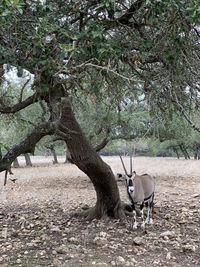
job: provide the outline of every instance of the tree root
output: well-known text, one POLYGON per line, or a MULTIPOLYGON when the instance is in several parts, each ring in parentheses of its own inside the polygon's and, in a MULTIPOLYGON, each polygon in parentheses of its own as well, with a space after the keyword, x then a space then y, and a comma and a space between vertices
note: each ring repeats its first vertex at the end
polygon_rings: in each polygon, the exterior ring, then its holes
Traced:
POLYGON ((116 219, 123 219, 127 216, 133 216, 132 212, 132 208, 131 205, 126 203, 120 202, 116 207, 111 217, 106 211, 104 207, 102 206, 95 205, 94 207, 89 208, 84 208, 84 210, 74 212, 72 215, 72 217, 85 218, 86 220, 101 219, 111 218, 116 219))

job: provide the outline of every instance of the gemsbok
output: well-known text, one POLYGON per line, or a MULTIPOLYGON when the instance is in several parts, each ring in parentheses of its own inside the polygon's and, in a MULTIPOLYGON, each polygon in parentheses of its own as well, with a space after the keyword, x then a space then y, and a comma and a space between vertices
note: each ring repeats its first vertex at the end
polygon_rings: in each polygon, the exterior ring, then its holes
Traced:
POLYGON ((140 209, 141 216, 142 222, 141 227, 145 227, 145 224, 153 224, 153 208, 154 204, 155 182, 155 177, 153 177, 147 174, 139 175, 137 175, 135 171, 132 171, 132 156, 130 156, 130 174, 128 174, 127 169, 126 171, 125 165, 121 156, 120 157, 125 172, 125 176, 127 191, 130 200, 132 204, 134 222, 133 224, 133 228, 136 229, 138 224, 137 222, 136 215, 136 206, 139 205, 140 209), (144 208, 144 204, 147 208, 147 216, 145 221, 144 219, 144 214, 143 210, 144 208))

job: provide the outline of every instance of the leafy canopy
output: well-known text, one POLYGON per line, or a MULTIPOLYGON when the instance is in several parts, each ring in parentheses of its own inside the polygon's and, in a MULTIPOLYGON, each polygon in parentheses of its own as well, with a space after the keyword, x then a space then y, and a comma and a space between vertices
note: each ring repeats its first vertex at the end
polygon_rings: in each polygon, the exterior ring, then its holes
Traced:
MULTIPOLYGON (((64 88, 73 99, 74 107, 82 122, 86 101, 93 111, 91 120, 103 125, 108 124, 119 133, 117 125, 125 125, 121 132, 126 128, 129 136, 133 135, 132 127, 147 128, 150 122, 153 126, 160 116, 164 116, 170 119, 175 110, 189 113, 199 106, 199 92, 200 88, 199 81, 199 54, 199 24, 200 12, 198 1, 175 0, 157 1, 146 0, 128 1, 114 1, 110 0, 96 1, 65 1, 61 0, 55 1, 41 1, 5 0, 0 3, 0 66, 7 64, 17 67, 18 75, 22 75, 23 69, 27 70, 34 75, 34 83, 32 87, 32 93, 37 92, 42 93, 48 91, 52 84, 62 84, 64 88), (130 103, 125 110, 130 114, 127 120, 125 112, 119 120, 119 109, 125 102, 130 103), (136 111, 136 115, 132 125, 130 118, 136 111), (153 118, 153 123, 149 117, 149 113, 153 118)), ((84 128, 88 128, 86 119, 84 128)))

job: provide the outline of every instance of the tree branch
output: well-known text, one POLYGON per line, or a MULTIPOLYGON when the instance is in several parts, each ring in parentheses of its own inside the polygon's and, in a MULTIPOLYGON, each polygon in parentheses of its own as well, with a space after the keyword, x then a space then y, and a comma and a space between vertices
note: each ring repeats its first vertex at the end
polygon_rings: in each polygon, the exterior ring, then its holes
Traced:
POLYGON ((136 11, 140 9, 144 2, 144 0, 138 0, 133 4, 132 4, 125 14, 123 14, 120 18, 119 17, 117 21, 121 24, 128 25, 132 24, 133 23, 129 21, 133 16, 133 15, 136 11))
POLYGON ((171 97, 171 101, 175 103, 177 105, 178 109, 183 116, 186 120, 191 126, 194 130, 200 133, 200 128, 196 126, 194 122, 192 121, 182 105, 180 103, 176 94, 175 95, 175 101, 174 98, 171 97))
POLYGON ((23 102, 22 101, 24 90, 30 81, 32 79, 31 78, 27 79, 27 80, 22 87, 20 94, 19 103, 23 102))
POLYGON ((100 151, 109 143, 110 139, 106 136, 101 142, 94 147, 95 151, 98 152, 100 151))
POLYGON ((110 140, 109 135, 111 130, 109 125, 106 129, 106 135, 101 142, 94 147, 95 151, 98 152, 104 148, 109 142, 110 140))
POLYGON ((39 142, 41 138, 47 135, 51 135, 54 134, 57 124, 55 123, 47 122, 40 125, 36 128, 22 141, 17 145, 13 146, 7 153, 0 161, 0 172, 5 171, 5 170, 9 171, 12 163, 19 155, 27 153, 33 153, 35 148, 35 145, 39 142))
MULTIPOLYGON (((114 70, 109 68, 109 66, 103 66, 91 63, 84 63, 79 65, 73 68, 76 69, 80 68, 81 69, 85 67, 93 67, 95 68, 104 70, 113 74, 114 75, 119 77, 123 79, 129 81, 127 82, 132 82, 132 81, 136 82, 136 79, 130 78, 119 73, 114 70)), ((137 81, 138 83, 138 80, 137 81)))
POLYGON ((4 107, 0 106, 0 113, 6 114, 11 113, 15 113, 21 110, 38 101, 39 94, 37 92, 35 93, 34 94, 23 101, 18 103, 11 107, 4 107))

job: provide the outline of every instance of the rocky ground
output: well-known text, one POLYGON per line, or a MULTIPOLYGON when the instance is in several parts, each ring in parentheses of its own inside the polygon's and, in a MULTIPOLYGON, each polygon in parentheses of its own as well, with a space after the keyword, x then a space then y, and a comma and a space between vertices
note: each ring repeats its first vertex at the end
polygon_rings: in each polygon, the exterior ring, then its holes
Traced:
MULTIPOLYGON (((22 168, 13 170, 17 179, 16 183, 8 181, 6 188, 1 187, 0 192, 0 266, 21 266, 34 267, 38 266, 59 267, 122 266, 136 266, 140 267, 153 266, 173 267, 200 266, 200 210, 199 206, 200 198, 200 174, 198 161, 178 161, 160 160, 158 165, 158 159, 140 159, 136 160, 138 171, 143 171, 144 166, 150 166, 149 172, 156 176, 156 191, 154 225, 143 229, 132 230, 132 219, 127 217, 126 220, 106 220, 89 222, 72 216, 73 211, 95 204, 95 193, 91 184, 87 177, 74 166, 61 164, 55 166, 47 165, 28 168, 22 168), (169 165, 167 174, 163 174, 164 168, 169 165), (192 170, 188 176, 188 169, 192 170)), ((112 166, 114 172, 121 171, 115 158, 106 158, 107 162, 112 166)), ((127 202, 126 191, 122 182, 118 182, 121 198, 127 202)), ((0 177, 3 185, 3 176, 1 172, 0 177)))

